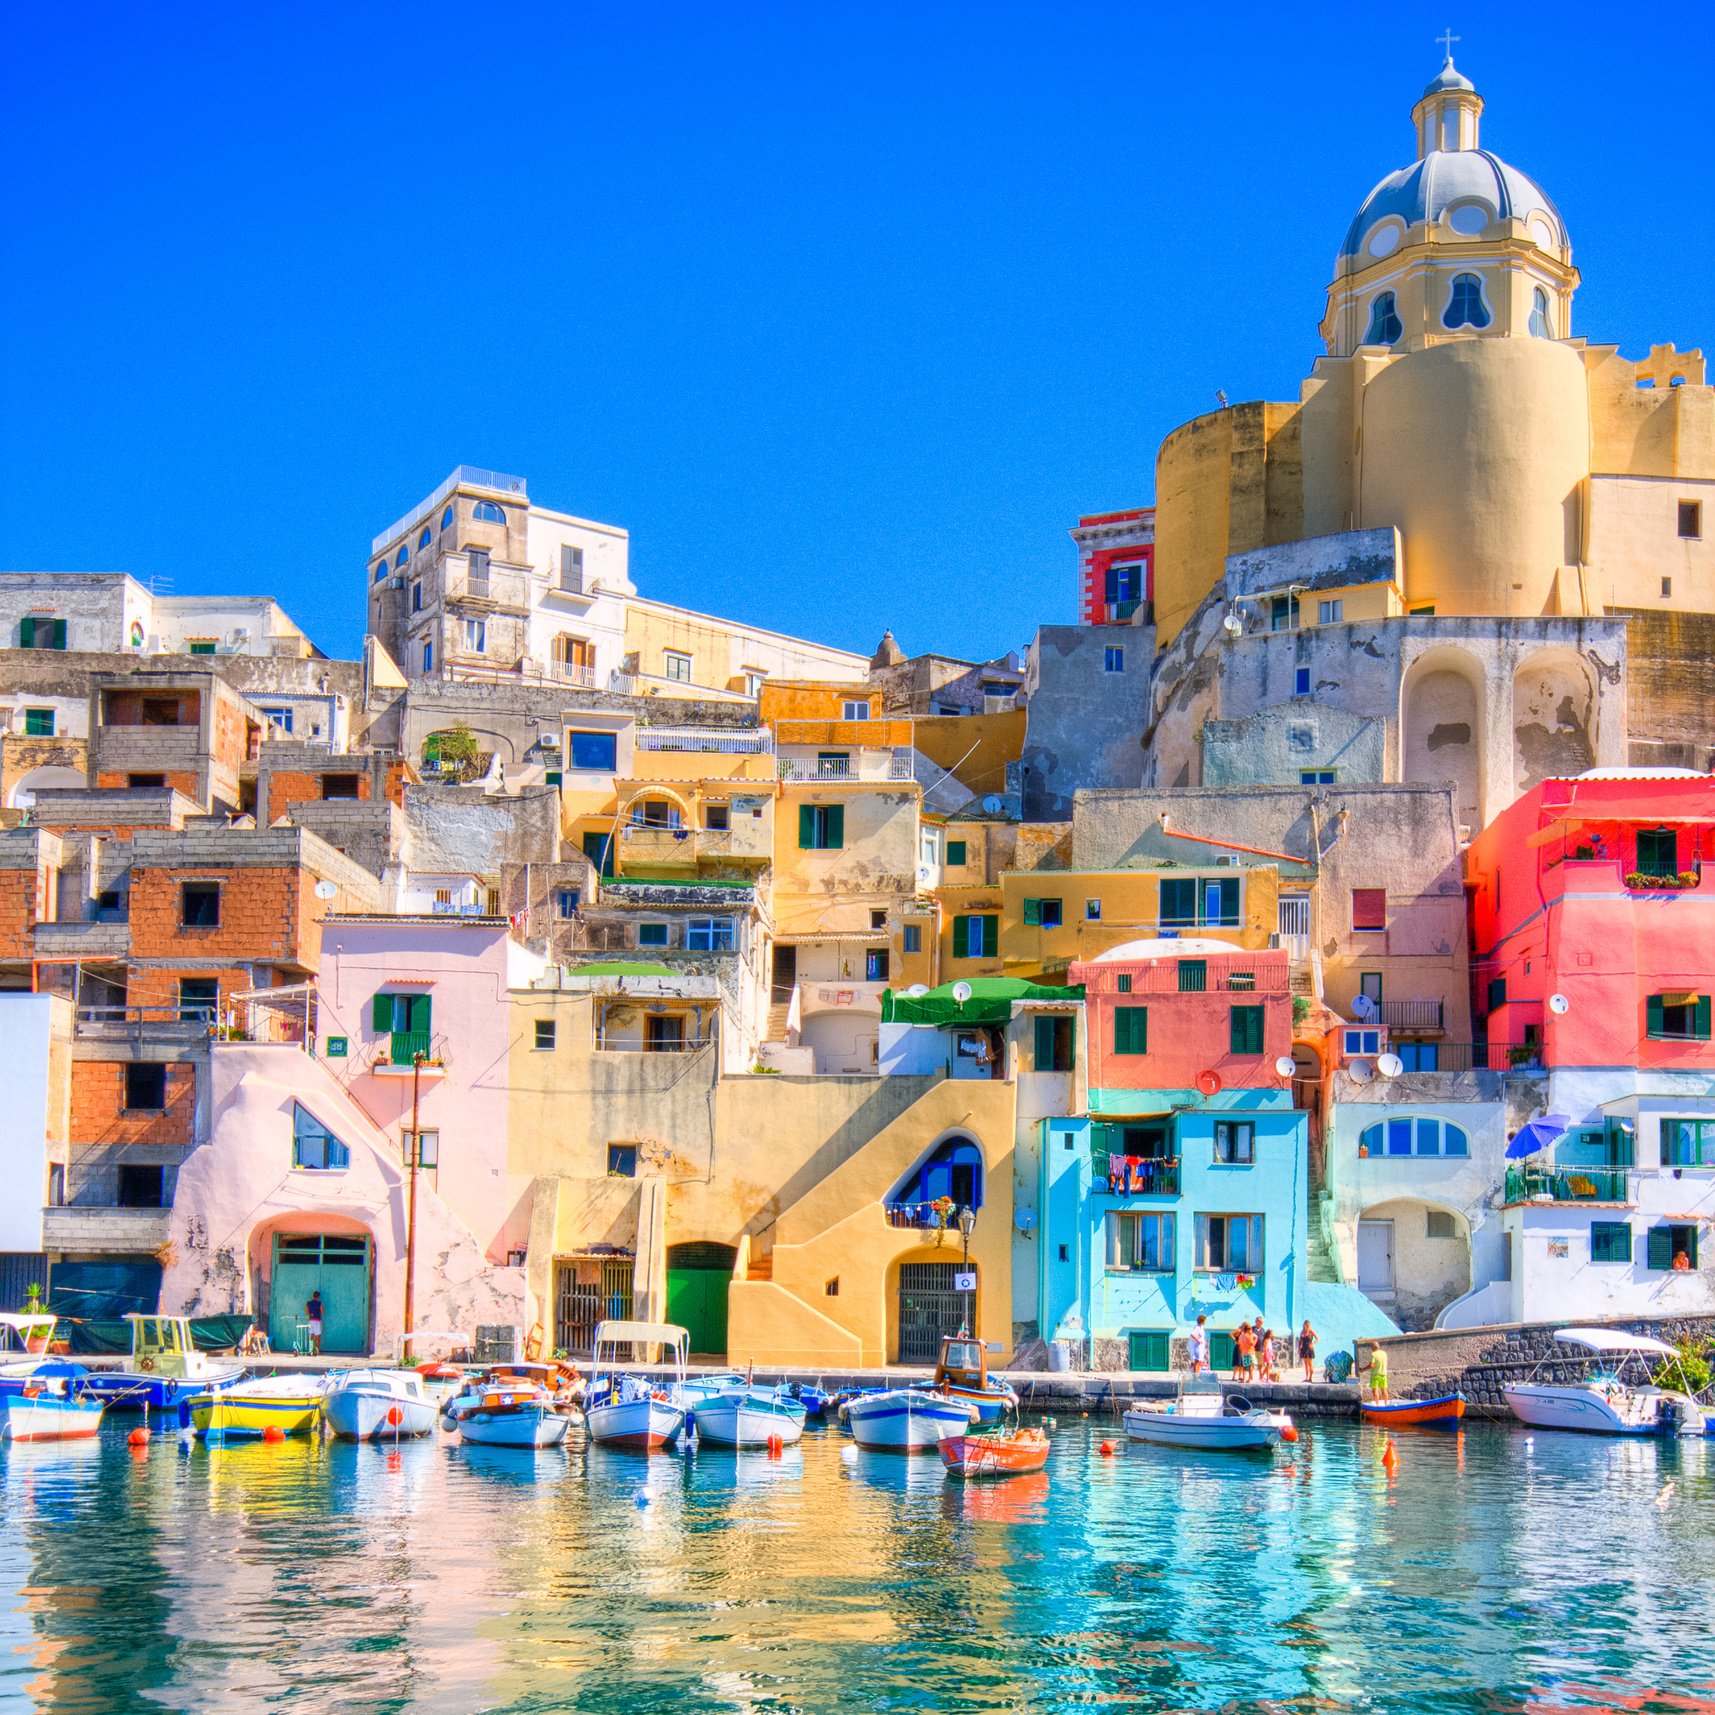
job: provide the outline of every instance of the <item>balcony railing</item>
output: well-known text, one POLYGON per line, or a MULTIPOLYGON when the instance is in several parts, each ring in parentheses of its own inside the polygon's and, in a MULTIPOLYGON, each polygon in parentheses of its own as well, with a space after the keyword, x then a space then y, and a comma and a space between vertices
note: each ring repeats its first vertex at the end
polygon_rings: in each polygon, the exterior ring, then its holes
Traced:
POLYGON ((1508 1204, 1541 1201, 1554 1203, 1599 1202, 1623 1204, 1630 1202, 1629 1177, 1624 1170, 1562 1166, 1544 1167, 1523 1166, 1507 1168, 1504 1198, 1508 1204))
POLYGON ((956 1240, 960 1235, 959 1218, 962 1209, 956 1205, 950 1209, 938 1209, 934 1203, 919 1203, 900 1201, 885 1203, 884 1208, 888 1225, 897 1228, 946 1231, 956 1240))
POLYGON ((715 1039, 711 1036, 688 1036, 673 1038, 641 1039, 633 1038, 617 1039, 605 1033, 598 1033, 596 1043, 597 1051, 657 1054, 670 1054, 690 1052, 710 1046, 715 1039))
POLYGON ((551 663, 551 675, 557 681, 588 689, 600 688, 601 678, 596 667, 556 660, 551 663))
POLYGON ((1127 1157, 1110 1150, 1109 1141, 1099 1128, 1091 1138, 1091 1163, 1096 1191, 1119 1196, 1177 1196, 1180 1190, 1181 1164, 1178 1157, 1127 1157))
POLYGON ((76 1014, 76 1035, 89 1037, 121 1037, 152 1029, 178 1036, 206 1034, 215 1019, 216 1009, 212 1002, 182 1005, 134 1006, 119 1005, 79 1007, 76 1014))
POLYGON ((1116 985, 1116 977, 1108 974, 1099 979, 1099 993, 1123 1006, 1131 995, 1219 992, 1238 994, 1279 995, 1287 993, 1289 973, 1277 958, 1260 954, 1255 964, 1242 963, 1242 951, 1235 949, 1235 962, 1230 968, 1223 959, 1218 965, 1200 956, 1181 960, 1170 956, 1154 966, 1130 971, 1130 987, 1121 991, 1116 985))
POLYGON ((417 1055, 421 1054, 427 1062, 431 1056, 431 1036, 429 1031, 392 1031, 389 1052, 392 1064, 399 1066, 409 1066, 413 1064, 417 1055))
POLYGON ((637 729, 634 739, 635 748, 640 751, 703 754, 771 754, 773 749, 773 734, 767 729, 741 730, 672 726, 637 729))
POLYGON ((1410 999, 1384 1000, 1380 1004, 1380 1023, 1391 1029, 1440 1032, 1443 1028, 1444 1004, 1441 1000, 1410 999))

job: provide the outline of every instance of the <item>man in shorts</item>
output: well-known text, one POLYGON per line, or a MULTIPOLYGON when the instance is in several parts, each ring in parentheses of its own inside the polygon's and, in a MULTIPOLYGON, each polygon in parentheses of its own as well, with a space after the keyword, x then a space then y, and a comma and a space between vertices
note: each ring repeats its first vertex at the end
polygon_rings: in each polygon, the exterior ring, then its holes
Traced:
POLYGON ((1248 1324, 1241 1324, 1235 1336, 1235 1355, 1236 1379, 1245 1381, 1254 1380, 1257 1349, 1256 1335, 1248 1324))

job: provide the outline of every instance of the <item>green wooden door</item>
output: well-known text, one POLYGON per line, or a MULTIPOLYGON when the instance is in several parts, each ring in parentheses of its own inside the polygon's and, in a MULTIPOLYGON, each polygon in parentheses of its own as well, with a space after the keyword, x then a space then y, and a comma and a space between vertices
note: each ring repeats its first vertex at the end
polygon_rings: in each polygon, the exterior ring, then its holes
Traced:
POLYGON ((1170 1369, 1170 1332, 1165 1330, 1134 1331, 1129 1332, 1129 1368, 1133 1371, 1165 1372, 1170 1369))
POLYGON ((1235 1346, 1234 1332, 1209 1330, 1211 1372, 1218 1374, 1232 1371, 1235 1346))
POLYGON ((319 1290, 323 1308, 323 1352, 366 1355, 370 1350, 371 1255, 368 1238, 345 1235, 275 1234, 270 1299, 269 1340, 275 1351, 295 1351, 309 1300, 319 1290))
POLYGON ((728 1291, 736 1254, 732 1247, 713 1244, 688 1244, 669 1247, 667 1277, 667 1320, 688 1328, 692 1353, 719 1357, 727 1351, 727 1323, 728 1291))

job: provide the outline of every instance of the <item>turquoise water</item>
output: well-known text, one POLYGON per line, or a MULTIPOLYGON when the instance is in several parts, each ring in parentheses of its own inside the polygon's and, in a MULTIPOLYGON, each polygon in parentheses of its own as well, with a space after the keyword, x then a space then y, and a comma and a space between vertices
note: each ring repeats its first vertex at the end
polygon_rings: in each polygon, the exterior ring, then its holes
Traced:
POLYGON ((1715 1711, 1715 1445, 1612 1441, 1477 1425, 1458 1436, 1401 1432, 1391 1478, 1374 1431, 1316 1427, 1271 1459, 1134 1447, 1099 1455, 1109 1424, 1061 1421, 1047 1473, 990 1486, 955 1486, 936 1461, 854 1453, 842 1436, 812 1432, 788 1455, 641 1456, 580 1449, 532 1455, 436 1443, 386 1450, 320 1442, 186 1451, 173 1436, 134 1456, 116 1426, 98 1446, 7 1448, 0 1457, 0 1707, 104 1715, 117 1710, 472 1711, 853 1711, 1250 1710, 1715 1711))

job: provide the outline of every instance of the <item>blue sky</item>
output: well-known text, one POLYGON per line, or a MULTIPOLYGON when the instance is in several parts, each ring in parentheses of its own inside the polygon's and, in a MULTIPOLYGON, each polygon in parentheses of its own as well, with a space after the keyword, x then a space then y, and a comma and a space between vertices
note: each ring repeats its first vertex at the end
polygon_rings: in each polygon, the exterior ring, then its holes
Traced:
MULTIPOLYGON (((274 593, 331 654, 359 644, 368 540, 461 461, 524 474, 538 502, 628 527, 643 592, 867 651, 889 626, 907 649, 989 656, 1073 616, 1075 516, 1149 500, 1159 438, 1216 399, 1291 398, 1318 349, 1316 329, 1338 239, 1372 182, 1412 157, 1409 106, 1438 66, 1442 14, 1413 7, 880 6, 182 6, 7 8, 0 139, 8 163, 7 264, 0 274, 2 565, 130 572, 178 592, 274 593)), ((1603 10, 1576 5, 1453 18, 1459 62, 1487 97, 1484 142, 1541 181, 1565 213, 1583 276, 1573 331, 1640 356, 1652 341, 1715 347, 1715 243, 1701 87, 1715 42, 1715 10, 1603 10)))

